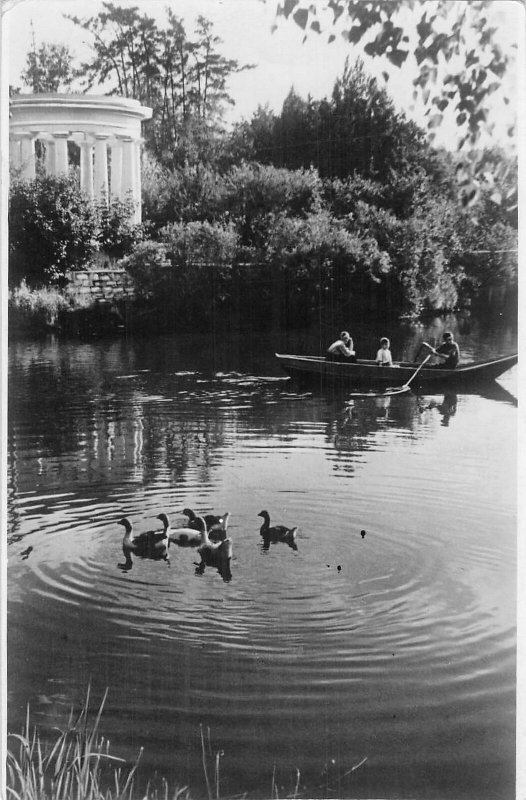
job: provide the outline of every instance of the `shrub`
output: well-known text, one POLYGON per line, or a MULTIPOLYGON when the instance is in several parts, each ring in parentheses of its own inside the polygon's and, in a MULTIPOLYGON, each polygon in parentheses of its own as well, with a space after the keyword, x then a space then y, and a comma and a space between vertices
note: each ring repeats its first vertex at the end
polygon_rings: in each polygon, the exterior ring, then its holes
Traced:
POLYGON ((133 222, 133 216, 134 204, 133 200, 124 200, 113 199, 108 206, 103 202, 97 204, 99 219, 98 224, 99 228, 97 238, 99 248, 113 258, 121 258, 130 253, 133 249, 144 237, 144 225, 133 222))
POLYGON ((46 176, 31 181, 16 180, 11 187, 9 207, 10 257, 10 282, 16 284, 22 279, 35 286, 45 283, 62 283, 66 271, 73 267, 81 267, 87 263, 98 248, 99 218, 96 208, 79 188, 74 177, 58 176, 46 176))
POLYGON ((110 257, 117 258, 129 253, 143 237, 145 228, 132 222, 133 202, 115 200, 108 206, 90 200, 79 187, 76 176, 43 176, 31 181, 16 179, 12 183, 9 208, 10 242, 10 284, 15 285, 24 279, 28 285, 37 286, 44 284, 64 284, 66 271, 82 268, 91 260, 97 251, 104 250, 110 257))
POLYGON ((233 223, 189 222, 191 223, 172 223, 161 230, 160 234, 166 245, 172 263, 181 265, 198 262, 219 263, 230 263, 234 260, 238 244, 238 235, 233 223))
POLYGON ((136 245, 130 254, 119 261, 119 266, 125 268, 134 279, 137 296, 145 298, 160 295, 165 291, 166 285, 170 278, 169 272, 166 268, 171 266, 167 258, 167 250, 164 244, 151 241, 142 241, 136 245))
POLYGON ((318 210, 302 218, 277 215, 268 219, 268 237, 264 258, 273 277, 268 292, 283 296, 286 317, 290 320, 308 320, 325 301, 338 305, 348 303, 350 295, 359 294, 361 306, 368 302, 374 284, 390 271, 391 265, 388 255, 380 249, 375 239, 349 227, 345 222, 335 219, 327 210, 318 210))
POLYGON ((71 302, 65 294, 56 288, 49 288, 31 289, 23 280, 20 285, 9 292, 8 303, 9 315, 19 324, 29 324, 43 327, 55 325, 61 312, 71 307, 71 302))

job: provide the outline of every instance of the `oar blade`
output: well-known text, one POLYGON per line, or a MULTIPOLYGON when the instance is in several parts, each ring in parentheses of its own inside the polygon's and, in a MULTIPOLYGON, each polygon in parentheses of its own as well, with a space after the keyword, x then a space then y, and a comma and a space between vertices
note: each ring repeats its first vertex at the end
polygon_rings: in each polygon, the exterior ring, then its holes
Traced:
POLYGON ((348 395, 348 399, 365 398, 380 398, 393 395, 394 394, 401 394, 410 391, 410 386, 402 386, 400 387, 391 387, 375 391, 375 390, 364 392, 353 392, 348 395))
POLYGON ((384 395, 389 395, 389 396, 393 395, 406 393, 412 391, 409 385, 405 385, 397 387, 389 387, 385 389, 384 395))

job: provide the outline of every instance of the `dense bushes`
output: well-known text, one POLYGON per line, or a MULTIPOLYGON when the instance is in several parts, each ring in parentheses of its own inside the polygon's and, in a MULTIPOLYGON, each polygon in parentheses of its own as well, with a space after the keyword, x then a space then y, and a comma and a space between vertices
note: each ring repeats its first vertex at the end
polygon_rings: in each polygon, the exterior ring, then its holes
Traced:
POLYGON ((315 170, 291 170, 251 163, 243 163, 220 173, 207 166, 186 166, 169 171, 148 155, 145 161, 143 175, 143 213, 158 229, 171 222, 192 222, 234 220, 247 244, 255 230, 254 222, 270 213, 284 212, 290 215, 304 215, 320 202, 323 184, 315 170))
POLYGON ((9 209, 10 282, 15 284, 24 278, 29 284, 58 282, 72 265, 84 266, 97 249, 98 217, 96 206, 85 199, 73 178, 48 176, 30 181, 16 180, 11 187, 9 209))
POLYGON ((108 209, 104 204, 91 201, 80 189, 75 176, 43 176, 30 181, 15 179, 11 185, 9 207, 9 276, 11 285, 17 285, 24 279, 28 285, 63 284, 65 274, 68 270, 81 268, 90 262, 96 252, 102 249, 111 257, 120 257, 131 250, 142 236, 142 227, 133 224, 130 220, 132 207, 128 202, 114 201, 108 209))
POLYGON ((216 309, 231 299, 232 266, 238 255, 238 235, 232 223, 194 222, 171 223, 159 232, 159 241, 142 241, 130 255, 118 262, 133 276, 139 301, 146 300, 155 305, 162 314, 165 325, 177 318, 179 323, 202 327, 207 323, 216 309))
POLYGON ((45 178, 29 182, 15 180, 11 192, 10 216, 11 286, 24 278, 29 286, 60 285, 66 270, 87 264, 99 249, 117 259, 135 278, 138 302, 161 310, 166 324, 206 326, 215 312, 255 315, 263 319, 277 314, 287 323, 307 322, 326 307, 380 308, 386 305, 413 313, 429 310, 446 310, 496 285, 516 286, 516 234, 491 198, 490 191, 482 192, 474 209, 461 209, 452 197, 446 179, 439 188, 420 169, 404 176, 391 171, 384 182, 358 176, 321 181, 315 170, 290 170, 244 163, 221 175, 208 168, 186 168, 170 173, 150 160, 146 208, 155 209, 156 225, 151 227, 150 239, 144 241, 144 227, 131 224, 129 204, 115 203, 109 208, 88 202, 72 178, 45 178))
POLYGON ((483 289, 505 282, 512 290, 516 282, 516 234, 491 198, 490 191, 481 191, 478 201, 469 209, 459 207, 453 191, 454 164, 451 158, 436 158, 433 175, 419 167, 404 173, 390 169, 382 181, 357 175, 321 181, 315 170, 291 170, 255 164, 241 164, 220 175, 207 168, 200 171, 186 169, 171 175, 163 188, 161 171, 157 172, 158 194, 166 206, 177 221, 158 230, 157 236, 172 267, 157 288, 149 287, 166 309, 172 302, 180 320, 187 318, 189 308, 200 319, 206 319, 214 309, 247 306, 257 295, 261 318, 274 314, 279 306, 281 318, 291 323, 309 321, 325 307, 388 308, 416 314, 427 310, 444 311, 473 298, 483 289), (198 219, 187 220, 194 212, 198 219))

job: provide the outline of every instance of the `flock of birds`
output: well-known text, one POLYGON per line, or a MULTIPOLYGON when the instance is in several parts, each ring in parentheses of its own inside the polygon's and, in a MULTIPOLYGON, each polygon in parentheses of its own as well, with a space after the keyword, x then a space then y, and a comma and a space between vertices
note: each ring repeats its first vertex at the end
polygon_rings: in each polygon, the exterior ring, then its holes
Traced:
MULTIPOLYGON (((226 581, 231 578, 230 567, 233 551, 233 540, 227 534, 230 515, 228 511, 222 515, 198 515, 191 509, 185 508, 182 513, 189 519, 186 526, 172 528, 167 513, 160 513, 157 517, 162 524, 162 529, 138 533, 134 533, 132 522, 125 516, 117 522, 125 529, 122 545, 126 562, 120 566, 124 569, 130 569, 132 565, 132 554, 141 557, 169 561, 169 545, 175 544, 181 547, 195 547, 200 557, 196 572, 202 573, 207 566, 215 567, 226 581)), ((260 530, 264 547, 268 548, 271 543, 284 542, 294 549, 297 549, 296 538, 298 526, 290 528, 284 525, 270 525, 270 514, 264 509, 257 515, 264 518, 260 530)))

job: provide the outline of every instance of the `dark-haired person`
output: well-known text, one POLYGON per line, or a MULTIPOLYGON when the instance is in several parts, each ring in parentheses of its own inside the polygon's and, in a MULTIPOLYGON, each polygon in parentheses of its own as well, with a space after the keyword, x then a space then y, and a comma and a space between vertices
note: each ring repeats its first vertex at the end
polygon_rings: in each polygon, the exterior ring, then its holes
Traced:
POLYGON ((459 363, 460 355, 459 345, 455 341, 452 332, 446 331, 443 335, 443 343, 436 349, 425 343, 431 352, 444 361, 434 365, 436 368, 449 369, 455 369, 459 363))
POLYGON ((356 357, 352 339, 347 331, 342 331, 340 334, 340 338, 331 344, 327 350, 326 359, 330 361, 334 361, 352 363, 356 363, 356 357))

